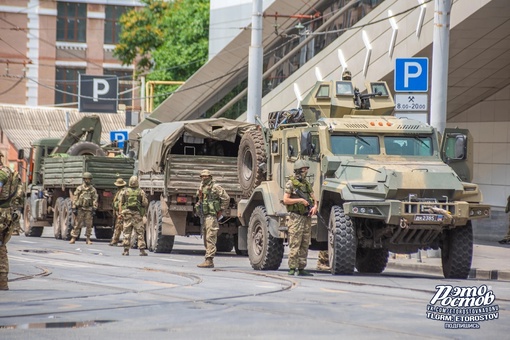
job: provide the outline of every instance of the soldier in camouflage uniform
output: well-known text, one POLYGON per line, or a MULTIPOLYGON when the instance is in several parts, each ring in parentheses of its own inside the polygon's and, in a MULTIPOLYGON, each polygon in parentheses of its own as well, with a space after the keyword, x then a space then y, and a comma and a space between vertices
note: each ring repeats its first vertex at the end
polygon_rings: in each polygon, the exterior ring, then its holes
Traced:
POLYGON ((75 215, 75 225, 71 233, 72 238, 69 243, 74 244, 76 240, 80 235, 82 227, 83 225, 86 229, 85 235, 86 237, 86 244, 92 244, 90 239, 93 225, 93 216, 98 207, 98 195, 96 190, 92 184, 92 174, 86 171, 83 175, 83 183, 75 190, 72 201, 73 212, 75 215))
POLYGON ((205 260, 203 263, 197 265, 197 267, 204 268, 214 268, 213 258, 215 257, 217 237, 219 228, 218 220, 218 216, 221 216, 222 210, 227 209, 230 201, 230 197, 222 187, 214 182, 210 173, 209 170, 202 170, 200 176, 202 181, 197 193, 198 201, 195 208, 203 216, 202 221, 202 226, 204 234, 204 245, 206 249, 205 260))
POLYGON ((305 270, 307 261, 308 250, 311 238, 311 216, 317 214, 317 202, 315 199, 312 186, 306 178, 309 167, 308 163, 303 160, 297 160, 294 166, 294 175, 290 176, 286 184, 284 193, 283 202, 287 207, 289 214, 287 218, 287 224, 289 236, 289 251, 288 260, 289 270, 288 274, 293 275, 308 276, 313 275, 305 270), (297 191, 298 191, 307 198, 301 198, 297 191))
POLYGON ((138 247, 140 251, 140 256, 147 256, 146 250, 146 245, 144 237, 145 229, 143 222, 143 216, 148 205, 148 200, 144 191, 139 188, 138 176, 132 176, 129 180, 129 188, 123 189, 119 197, 119 212, 120 210, 124 222, 123 227, 123 244, 124 252, 121 254, 125 256, 129 255, 131 234, 134 228, 138 242, 138 247))
POLYGON ((114 184, 118 189, 118 190, 114 197, 113 201, 113 205, 114 225, 115 225, 114 232, 112 239, 109 245, 111 246, 115 246, 118 244, 123 228, 123 219, 119 209, 120 196, 125 189, 126 183, 122 178, 118 178, 114 184))
POLYGON ((318 255, 317 268, 318 270, 327 271, 331 270, 330 266, 329 265, 329 258, 328 251, 326 250, 321 250, 318 255))
POLYGON ((3 165, 2 158, 4 155, 0 151, 0 290, 8 290, 8 277, 9 267, 6 243, 10 240, 13 229, 13 205, 23 205, 23 196, 21 188, 21 181, 18 173, 3 165), (18 196, 20 192, 22 196, 18 196))

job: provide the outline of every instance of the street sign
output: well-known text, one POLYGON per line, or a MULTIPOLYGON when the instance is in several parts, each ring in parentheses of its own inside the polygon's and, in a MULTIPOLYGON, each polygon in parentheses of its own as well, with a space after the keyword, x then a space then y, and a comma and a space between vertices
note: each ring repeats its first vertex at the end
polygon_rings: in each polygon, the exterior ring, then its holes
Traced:
POLYGON ((394 81, 395 87, 395 92, 428 92, 428 58, 396 58, 395 63, 395 68, 394 73, 395 77, 394 81))
POLYGON ((124 141, 128 140, 128 131, 110 131, 110 141, 112 142, 117 141, 118 143, 118 147, 123 148, 124 146, 124 141))
POLYGON ((395 94, 395 111, 405 111, 409 112, 426 111, 428 110, 428 94, 419 94, 411 93, 409 94, 395 94))
POLYGON ((117 108, 118 80, 117 76, 109 75, 104 76, 96 75, 87 75, 79 74, 79 98, 78 102, 79 112, 100 113, 117 113, 117 108))

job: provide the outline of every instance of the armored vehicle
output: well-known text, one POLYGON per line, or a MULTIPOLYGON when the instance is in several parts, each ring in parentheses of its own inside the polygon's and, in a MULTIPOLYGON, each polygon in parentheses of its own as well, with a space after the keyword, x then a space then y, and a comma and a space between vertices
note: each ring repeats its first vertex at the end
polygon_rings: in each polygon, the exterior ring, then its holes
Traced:
POLYGON ((74 216, 72 212, 72 196, 75 190, 83 181, 82 177, 84 172, 90 172, 93 176, 92 183, 98 192, 99 200, 99 205, 93 222, 96 238, 103 239, 110 239, 113 234, 113 211, 112 202, 116 188, 113 184, 118 177, 128 180, 133 175, 134 167, 134 159, 123 157, 120 149, 115 147, 103 148, 100 144, 102 126, 98 115, 90 115, 83 118, 71 126, 66 135, 60 139, 50 138, 36 140, 32 144, 29 157, 26 182, 26 196, 24 210, 24 228, 25 236, 40 237, 45 226, 53 226, 55 239, 69 240, 74 223, 74 216))
POLYGON ((412 253, 422 249, 441 249, 443 272, 446 278, 467 278, 470 272, 473 244, 472 220, 490 216, 490 207, 482 204, 482 194, 476 184, 469 183, 470 175, 468 144, 472 141, 468 131, 459 129, 447 130, 442 138, 432 126, 411 118, 398 118, 393 115, 394 103, 387 84, 383 81, 367 83, 366 88, 370 93, 360 94, 351 81, 323 81, 317 83, 303 100, 301 109, 269 113, 268 127, 257 138, 264 138, 263 146, 253 143, 257 131, 244 135, 241 143, 254 145, 240 159, 241 166, 261 159, 260 164, 252 164, 252 176, 248 176, 244 188, 250 196, 239 202, 240 239, 248 241, 238 247, 247 249, 252 268, 259 270, 278 269, 282 260, 287 234, 285 225, 286 207, 282 204, 283 189, 296 161, 304 158, 310 165, 308 175, 319 203, 319 214, 312 228, 312 249, 328 250, 331 274, 353 274, 356 268, 359 273, 380 273, 386 268, 389 253, 412 253))

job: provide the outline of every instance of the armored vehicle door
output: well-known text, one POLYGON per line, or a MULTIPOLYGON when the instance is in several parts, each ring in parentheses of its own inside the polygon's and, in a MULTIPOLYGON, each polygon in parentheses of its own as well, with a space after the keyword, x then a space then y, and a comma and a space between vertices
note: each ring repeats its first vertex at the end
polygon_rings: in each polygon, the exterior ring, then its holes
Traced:
POLYGON ((463 181, 467 182, 471 182, 472 178, 473 160, 472 137, 468 129, 446 128, 441 143, 441 159, 452 168, 463 181))

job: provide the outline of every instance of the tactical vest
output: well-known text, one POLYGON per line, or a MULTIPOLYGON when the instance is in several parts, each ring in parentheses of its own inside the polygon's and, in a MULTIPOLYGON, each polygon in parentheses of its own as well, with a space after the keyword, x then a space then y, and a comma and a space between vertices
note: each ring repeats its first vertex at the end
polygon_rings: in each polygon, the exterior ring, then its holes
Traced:
POLYGON ((0 180, 3 184, 2 190, 0 194, 0 206, 10 201, 17 194, 19 185, 20 185, 20 181, 18 173, 12 170, 8 167, 1 165, 0 168, 0 180))
MULTIPOLYGON (((308 198, 313 204, 314 202, 311 196, 312 188, 311 184, 306 180, 300 181, 296 178, 294 176, 290 176, 289 179, 292 183, 294 190, 299 190, 303 192, 308 198)), ((306 215, 308 208, 304 204, 300 203, 296 203, 291 205, 287 205, 287 211, 295 213, 302 215, 306 215)), ((296 193, 292 193, 290 198, 301 198, 296 193)))
POLYGON ((115 211, 118 211, 119 209, 120 199, 122 192, 123 194, 124 189, 123 188, 119 190, 118 190, 114 197, 113 202, 113 206, 115 211))
POLYGON ((209 184, 202 187, 202 207, 204 215, 216 215, 221 209, 221 203, 219 198, 217 194, 213 191, 214 181, 209 184))
POLYGON ((140 195, 140 189, 138 188, 135 189, 129 188, 126 191, 125 196, 123 196, 127 199, 125 199, 123 208, 128 208, 126 209, 132 210, 141 211, 142 206, 141 205, 139 197, 140 195))
POLYGON ((92 187, 87 188, 83 186, 77 201, 77 205, 78 207, 87 208, 93 207, 94 199, 93 191, 92 187))

